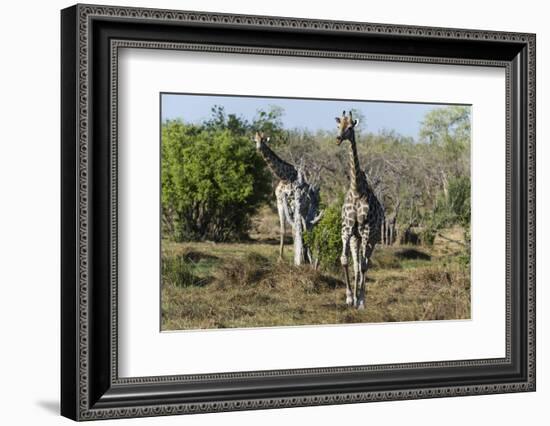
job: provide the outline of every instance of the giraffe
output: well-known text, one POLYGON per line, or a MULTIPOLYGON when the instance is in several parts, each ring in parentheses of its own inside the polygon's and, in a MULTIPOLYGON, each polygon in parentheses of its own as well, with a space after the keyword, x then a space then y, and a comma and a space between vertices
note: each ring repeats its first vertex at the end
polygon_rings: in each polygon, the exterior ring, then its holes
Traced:
POLYGON ((322 213, 318 215, 319 197, 319 188, 314 185, 308 184, 305 178, 305 171, 303 163, 297 169, 292 165, 286 162, 276 155, 267 144, 269 138, 262 133, 256 132, 254 139, 256 143, 256 148, 265 161, 272 174, 279 180, 275 190, 280 228, 280 235, 279 258, 283 258, 285 225, 286 221, 292 226, 294 245, 294 264, 299 265, 306 261, 313 263, 310 247, 305 247, 302 238, 304 230, 308 230, 320 220, 322 213))
POLYGON ((370 261, 375 245, 380 241, 382 224, 384 215, 382 206, 368 182, 366 172, 361 171, 356 146, 355 131, 358 121, 353 119, 351 110, 348 117, 343 110, 342 117, 336 117, 338 129, 336 140, 338 147, 344 141, 348 141, 350 185, 345 197, 341 215, 342 223, 341 236, 343 245, 342 249, 341 262, 344 272, 346 284, 346 302, 348 306, 353 306, 360 310, 365 308, 365 293, 366 277, 370 261), (348 268, 348 256, 351 251, 354 267, 354 282, 353 291, 350 282, 348 268))
POLYGON ((318 212, 320 198, 319 187, 315 184, 309 184, 306 180, 303 162, 297 168, 298 174, 296 181, 292 183, 292 192, 289 200, 285 193, 283 205, 286 220, 291 226, 293 231, 294 253, 294 264, 299 265, 305 262, 312 264, 317 268, 317 259, 314 258, 310 247, 304 244, 303 235, 305 231, 310 231, 313 227, 322 217, 324 211, 318 212))

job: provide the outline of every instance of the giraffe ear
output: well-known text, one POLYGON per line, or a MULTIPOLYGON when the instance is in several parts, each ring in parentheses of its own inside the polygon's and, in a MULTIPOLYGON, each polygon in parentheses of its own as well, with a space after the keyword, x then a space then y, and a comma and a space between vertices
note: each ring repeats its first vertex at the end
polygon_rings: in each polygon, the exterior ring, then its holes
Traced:
POLYGON ((357 119, 356 119, 352 121, 353 127, 356 127, 358 124, 359 120, 357 119))
POLYGON ((270 141, 270 137, 267 137, 266 140, 266 142, 269 142, 270 141))
POLYGON ((335 117, 336 123, 340 124, 341 120, 340 117, 335 117))

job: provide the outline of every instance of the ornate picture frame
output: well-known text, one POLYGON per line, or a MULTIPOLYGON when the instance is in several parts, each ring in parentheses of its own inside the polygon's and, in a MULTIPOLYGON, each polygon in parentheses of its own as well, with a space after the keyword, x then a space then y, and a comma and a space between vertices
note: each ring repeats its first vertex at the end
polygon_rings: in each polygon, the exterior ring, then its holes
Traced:
POLYGON ((86 420, 334 404, 531 391, 535 391, 535 34, 347 22, 87 5, 77 5, 61 11, 62 90, 61 153, 62 228, 61 337, 61 414, 75 420, 86 420), (117 120, 118 50, 127 47, 139 49, 184 50, 232 53, 414 63, 486 66, 504 68, 506 77, 506 257, 506 356, 502 358, 350 366, 332 365, 321 368, 293 369, 143 377, 119 377, 117 265, 118 254, 117 120))

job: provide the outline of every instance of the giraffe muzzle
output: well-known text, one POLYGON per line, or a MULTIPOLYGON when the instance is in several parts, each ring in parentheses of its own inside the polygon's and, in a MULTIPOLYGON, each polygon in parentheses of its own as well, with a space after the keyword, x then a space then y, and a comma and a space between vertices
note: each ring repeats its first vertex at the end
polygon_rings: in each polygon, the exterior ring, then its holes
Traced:
POLYGON ((340 146, 343 140, 344 139, 340 136, 337 136, 336 139, 337 146, 340 146))

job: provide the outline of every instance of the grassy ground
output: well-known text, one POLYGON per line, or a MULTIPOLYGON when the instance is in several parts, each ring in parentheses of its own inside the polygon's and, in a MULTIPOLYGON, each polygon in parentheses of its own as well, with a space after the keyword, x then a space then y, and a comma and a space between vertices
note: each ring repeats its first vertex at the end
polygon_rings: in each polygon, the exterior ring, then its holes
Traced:
POLYGON ((360 311, 345 306, 345 288, 342 271, 314 271, 310 266, 292 267, 292 245, 285 246, 285 261, 278 261, 278 244, 276 239, 266 238, 247 243, 217 244, 205 242, 179 244, 163 241, 162 306, 162 330, 299 325, 430 320, 465 319, 470 317, 470 269, 459 261, 462 245, 462 233, 460 229, 451 229, 437 237, 432 247, 397 246, 393 247, 377 246, 368 276, 366 310, 360 311))

